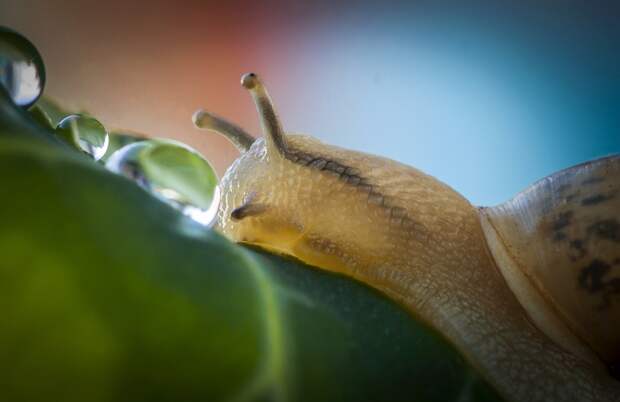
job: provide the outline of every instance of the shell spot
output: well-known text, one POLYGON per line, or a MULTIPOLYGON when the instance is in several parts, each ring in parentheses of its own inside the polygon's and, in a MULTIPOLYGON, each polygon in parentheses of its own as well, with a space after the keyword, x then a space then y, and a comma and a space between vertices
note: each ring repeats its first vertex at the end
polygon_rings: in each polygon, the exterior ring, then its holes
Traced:
POLYGON ((574 239, 569 242, 569 257, 571 261, 576 261, 582 258, 587 254, 587 250, 582 239, 574 239))
POLYGON ((552 239, 557 242, 562 241, 567 239, 567 235, 563 230, 570 226, 573 220, 574 212, 569 210, 570 211, 561 212, 550 222, 548 227, 552 233, 552 239))
POLYGON ((582 181, 583 186, 584 185, 592 185, 604 182, 606 178, 602 177, 592 177, 582 181))
POLYGON ((585 198, 581 201, 581 205, 584 206, 590 206, 595 205, 614 199, 616 194, 613 191, 612 193, 606 194, 598 194, 585 198))
POLYGON ((612 218, 599 221, 591 225, 587 229, 588 236, 593 235, 601 239, 609 240, 615 242, 620 242, 620 223, 615 219, 612 218))
POLYGON ((595 257, 590 264, 582 268, 578 280, 580 287, 590 293, 602 293, 602 302, 597 306, 598 310, 604 310, 610 308, 613 302, 614 297, 620 296, 620 277, 616 277, 608 278, 613 266, 595 257))

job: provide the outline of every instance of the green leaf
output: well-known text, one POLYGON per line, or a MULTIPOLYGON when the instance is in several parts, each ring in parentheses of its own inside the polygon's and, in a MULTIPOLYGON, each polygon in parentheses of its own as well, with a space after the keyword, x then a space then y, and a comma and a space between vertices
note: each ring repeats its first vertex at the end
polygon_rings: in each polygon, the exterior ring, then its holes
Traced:
POLYGON ((34 141, 40 141, 57 146, 65 146, 62 142, 55 137, 49 127, 43 126, 39 123, 24 109, 15 105, 10 98, 4 89, 0 85, 0 138, 11 136, 16 136, 23 139, 27 137, 34 141))
POLYGON ((61 108, 56 102, 49 98, 42 96, 29 111, 32 114, 42 123, 48 123, 43 125, 54 130, 60 121, 71 113, 61 108), (45 119, 39 117, 44 115, 45 119))
POLYGON ((444 338, 379 293, 355 281, 276 256, 264 254, 235 245, 151 196, 131 181, 114 174, 68 148, 50 145, 19 132, 0 129, 0 172, 4 172, 0 213, 0 307, 0 399, 14 402, 73 401, 425 401, 500 400, 496 393, 444 338))
POLYGON ((43 109, 39 107, 35 104, 30 110, 29 108, 29 112, 32 118, 43 127, 50 129, 54 129, 54 126, 50 117, 43 109))

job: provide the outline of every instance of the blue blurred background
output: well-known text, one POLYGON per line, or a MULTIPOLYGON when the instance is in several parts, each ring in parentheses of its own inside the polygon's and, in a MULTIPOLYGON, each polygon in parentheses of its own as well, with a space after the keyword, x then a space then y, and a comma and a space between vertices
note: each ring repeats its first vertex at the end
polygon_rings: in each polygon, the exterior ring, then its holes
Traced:
POLYGON ((248 95, 239 86, 238 77, 250 69, 264 76, 287 131, 308 133, 333 144, 386 156, 414 166, 451 185, 476 204, 489 205, 503 202, 538 179, 571 165, 620 151, 620 4, 616 1, 522 1, 298 2, 162 2, 80 1, 0 0, 0 23, 18 29, 39 46, 48 67, 48 94, 71 106, 86 108, 109 126, 133 129, 150 135, 176 138, 195 146, 213 162, 221 174, 236 156, 233 148, 221 138, 196 131, 189 120, 193 110, 205 106, 259 134, 259 124, 248 95))

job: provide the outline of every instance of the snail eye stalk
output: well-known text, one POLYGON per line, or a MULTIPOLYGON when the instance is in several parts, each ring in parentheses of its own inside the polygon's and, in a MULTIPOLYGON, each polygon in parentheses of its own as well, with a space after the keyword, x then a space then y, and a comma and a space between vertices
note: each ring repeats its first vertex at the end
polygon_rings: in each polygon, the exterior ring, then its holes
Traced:
POLYGON ((244 153, 249 150, 255 139, 243 129, 225 119, 205 110, 199 110, 193 114, 193 122, 195 126, 201 129, 210 130, 224 136, 242 153, 244 153))
POLYGON ((254 100, 261 122, 264 135, 268 144, 273 145, 281 155, 287 154, 287 148, 286 139, 281 124, 277 115, 272 101, 265 87, 256 74, 252 73, 244 74, 241 80, 242 86, 248 89, 254 100))

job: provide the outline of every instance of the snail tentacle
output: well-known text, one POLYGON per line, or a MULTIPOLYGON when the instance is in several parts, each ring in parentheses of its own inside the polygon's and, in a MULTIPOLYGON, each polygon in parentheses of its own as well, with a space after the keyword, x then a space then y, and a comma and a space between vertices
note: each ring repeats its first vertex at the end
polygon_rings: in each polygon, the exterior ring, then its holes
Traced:
POLYGON ((206 110, 202 109, 195 112, 193 116, 193 122, 196 127, 202 129, 211 130, 225 137, 242 153, 247 152, 255 140, 252 136, 240 127, 223 118, 216 115, 206 110))
POLYGON ((271 99, 265 87, 256 74, 249 73, 242 76, 241 82, 242 86, 249 90, 256 105, 260 118, 263 131, 267 142, 273 146, 281 155, 285 155, 288 151, 285 137, 282 126, 276 113, 271 99))

